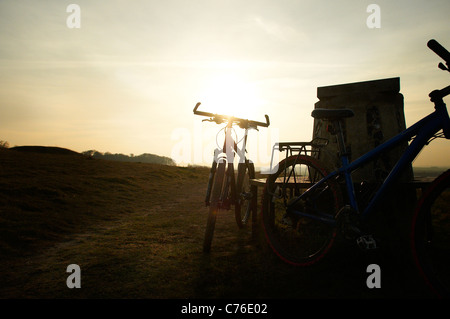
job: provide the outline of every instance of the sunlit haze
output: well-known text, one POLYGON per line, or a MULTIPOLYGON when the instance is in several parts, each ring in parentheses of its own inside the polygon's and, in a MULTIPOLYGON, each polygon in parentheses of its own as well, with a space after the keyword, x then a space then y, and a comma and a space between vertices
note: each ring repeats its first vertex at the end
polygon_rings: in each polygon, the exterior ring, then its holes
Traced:
MULTIPOLYGON (((408 126, 434 110, 427 95, 433 90, 449 85, 449 73, 436 68, 441 59, 427 48, 426 44, 432 37, 450 50, 450 25, 448 21, 449 0, 391 1, 256 0, 240 1, 192 0, 144 1, 98 0, 60 1, 2 0, 0 4, 0 140, 8 141, 10 145, 39 145, 64 147, 80 152, 93 149, 103 152, 130 154, 150 153, 172 157, 181 165, 210 163, 217 131, 220 127, 193 114, 194 105, 200 101, 202 110, 264 121, 264 114, 270 115, 271 127, 251 134, 249 144, 257 156, 256 162, 267 162, 273 143, 279 141, 306 141, 311 139, 313 120, 310 115, 317 100, 317 87, 395 77, 400 77, 401 92, 404 96, 406 121, 408 126), (380 8, 380 28, 371 28, 366 24, 370 14, 366 7, 375 2, 380 8), (80 27, 70 27, 67 21, 72 11, 65 11, 70 3, 78 4, 80 10, 80 27)), ((450 147, 449 142, 440 138, 422 152, 414 164, 418 166, 450 166, 450 147)))

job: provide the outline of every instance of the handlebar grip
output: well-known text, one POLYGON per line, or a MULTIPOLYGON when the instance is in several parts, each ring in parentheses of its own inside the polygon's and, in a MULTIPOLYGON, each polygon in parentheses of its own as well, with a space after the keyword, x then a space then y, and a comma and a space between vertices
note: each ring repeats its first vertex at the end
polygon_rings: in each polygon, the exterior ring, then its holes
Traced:
POLYGON ((215 115, 215 114, 207 112, 199 111, 197 111, 198 108, 201 104, 201 102, 198 102, 194 108, 193 110, 194 114, 199 115, 210 117, 214 117, 215 115))
POLYGON ((255 126, 268 127, 270 124, 269 116, 266 113, 265 117, 266 119, 266 123, 255 121, 247 121, 251 124, 255 126))
POLYGON ((201 102, 198 102, 195 107, 194 106, 193 112, 196 113, 196 111, 201 104, 201 102))
POLYGON ((433 39, 429 41, 428 40, 427 46, 439 56, 446 61, 447 65, 450 65, 450 53, 440 44, 435 40, 433 39))

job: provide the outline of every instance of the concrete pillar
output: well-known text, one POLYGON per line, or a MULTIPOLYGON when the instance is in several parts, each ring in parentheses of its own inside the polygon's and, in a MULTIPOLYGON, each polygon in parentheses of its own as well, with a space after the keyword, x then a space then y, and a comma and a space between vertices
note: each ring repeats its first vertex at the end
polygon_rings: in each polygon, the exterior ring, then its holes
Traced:
MULTIPOLYGON (((378 80, 321 87, 316 90, 319 101, 315 104, 315 108, 337 109, 342 108, 348 108, 354 110, 355 116, 343 120, 345 141, 351 153, 350 160, 355 159, 397 134, 406 128, 403 106, 403 96, 400 92, 400 78, 389 78, 378 80)), ((383 181, 408 144, 406 143, 383 155, 374 162, 369 163, 352 174, 355 183, 366 181, 370 183, 383 181)), ((329 138, 329 145, 324 148, 320 156, 330 169, 335 169, 340 166, 336 138, 326 131, 326 125, 324 121, 314 119, 314 126, 313 137, 329 138)), ((411 166, 402 177, 402 181, 411 181, 413 177, 411 166)))

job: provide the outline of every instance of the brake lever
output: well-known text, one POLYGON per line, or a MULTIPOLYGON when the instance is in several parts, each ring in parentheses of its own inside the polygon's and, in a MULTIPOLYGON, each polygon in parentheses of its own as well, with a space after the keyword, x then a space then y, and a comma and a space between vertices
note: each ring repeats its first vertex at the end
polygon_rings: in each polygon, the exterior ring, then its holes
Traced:
POLYGON ((441 70, 447 71, 450 72, 450 69, 446 67, 443 63, 439 63, 438 66, 441 70))

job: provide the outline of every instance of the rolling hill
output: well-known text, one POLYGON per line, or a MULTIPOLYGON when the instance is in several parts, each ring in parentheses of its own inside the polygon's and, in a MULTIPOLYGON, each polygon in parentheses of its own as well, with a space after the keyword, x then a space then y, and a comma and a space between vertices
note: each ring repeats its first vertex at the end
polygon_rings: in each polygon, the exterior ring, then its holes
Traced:
POLYGON ((404 268, 394 264, 390 256, 367 256, 346 246, 337 246, 327 259, 317 266, 299 269, 283 263, 267 248, 262 237, 253 238, 249 229, 238 230, 232 211, 221 211, 218 216, 211 255, 202 254, 202 247, 207 211, 203 201, 209 170, 203 167, 181 167, 147 163, 114 161, 93 158, 61 148, 24 147, 0 150, 0 298, 80 298, 111 299, 144 298, 156 299, 217 298, 289 298, 367 298, 418 297, 417 290, 404 268), (382 289, 371 290, 366 287, 366 266, 374 261, 382 267, 382 289), (75 263, 81 268, 81 289, 69 289, 65 282, 68 277, 67 266, 75 263))
POLYGON ((99 220, 115 218, 132 212, 143 205, 154 205, 165 200, 173 201, 173 192, 183 186, 186 181, 200 182, 206 173, 200 168, 185 168, 157 164, 121 162, 91 158, 67 149, 57 147, 25 146, 8 149, 0 149, 0 255, 19 255, 33 251, 45 244, 60 240, 72 233, 81 231, 84 227, 99 220))

